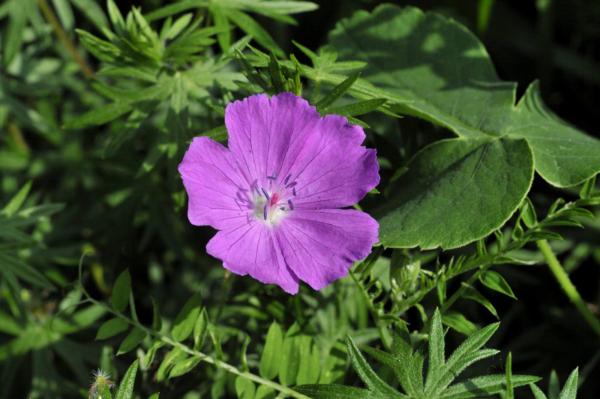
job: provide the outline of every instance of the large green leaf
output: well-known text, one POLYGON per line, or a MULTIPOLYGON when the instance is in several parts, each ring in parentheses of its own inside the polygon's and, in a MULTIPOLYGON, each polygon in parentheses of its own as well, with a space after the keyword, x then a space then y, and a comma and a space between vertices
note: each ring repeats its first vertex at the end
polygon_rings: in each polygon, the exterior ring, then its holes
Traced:
POLYGON ((392 247, 410 247, 419 246, 426 249, 435 247, 454 248, 486 236, 499 227, 516 211, 529 190, 533 176, 533 158, 527 142, 521 139, 499 138, 458 138, 439 141, 427 147, 416 155, 408 165, 408 170, 398 181, 399 192, 391 198, 378 215, 380 222, 380 239, 384 245, 392 247))
MULTIPOLYGON (((582 182, 600 171, 600 142, 573 128, 546 109, 540 99, 537 84, 531 85, 521 100, 515 106, 515 83, 501 81, 497 76, 485 48, 472 33, 455 21, 434 13, 425 13, 415 8, 402 8, 387 4, 377 8, 371 13, 362 11, 339 23, 330 36, 330 43, 338 52, 341 60, 349 59, 367 62, 367 66, 362 72, 362 77, 377 89, 357 84, 354 94, 361 98, 384 98, 396 104, 395 111, 417 116, 448 128, 460 136, 473 138, 506 136, 527 139, 534 155, 536 170, 547 182, 560 187, 571 186, 582 182)), ((320 75, 321 79, 337 83, 340 79, 334 76, 320 75)))

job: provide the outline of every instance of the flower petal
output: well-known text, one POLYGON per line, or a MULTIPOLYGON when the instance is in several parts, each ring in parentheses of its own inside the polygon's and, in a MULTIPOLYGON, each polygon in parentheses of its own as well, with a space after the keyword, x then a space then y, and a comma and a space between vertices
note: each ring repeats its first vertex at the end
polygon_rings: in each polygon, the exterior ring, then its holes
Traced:
POLYGON ((372 246, 378 241, 378 223, 366 213, 354 210, 330 209, 332 210, 297 210, 290 214, 275 231, 286 262, 295 275, 301 280, 309 284, 313 289, 318 290, 340 278, 346 276, 353 262, 365 258, 371 251, 372 246))
POLYGON ((315 108, 302 98, 289 93, 282 93, 270 98, 264 94, 254 95, 228 105, 225 114, 225 122, 228 132, 228 145, 232 152, 244 161, 247 174, 258 180, 258 184, 264 186, 268 183, 266 178, 277 176, 283 179, 282 170, 285 166, 289 167, 292 162, 305 147, 305 142, 315 133, 315 127, 319 120, 319 115, 315 108))
POLYGON ((247 206, 240 199, 247 188, 248 184, 241 175, 229 150, 220 144, 207 137, 196 137, 191 144, 178 168, 188 195, 188 218, 193 225, 209 225, 217 229, 230 228, 247 222, 249 212, 247 206))
POLYGON ((276 284, 289 294, 297 294, 299 285, 299 280, 286 264, 278 243, 274 238, 272 229, 258 222, 253 222, 230 230, 220 231, 207 243, 207 252, 211 255, 222 260, 225 268, 238 275, 244 275, 248 274, 254 278, 266 284, 276 284))
POLYGON ((364 133, 361 127, 356 125, 349 125, 345 117, 334 115, 329 115, 320 120, 319 127, 320 136, 311 140, 317 143, 310 143, 302 157, 297 160, 291 173, 297 184, 296 189, 297 197, 294 201, 295 207, 307 209, 323 209, 344 207, 354 205, 379 183, 379 168, 375 150, 366 148, 360 145, 364 139, 364 133))
POLYGON ((317 209, 343 207, 355 204, 379 183, 378 166, 375 151, 361 146, 365 136, 361 126, 349 125, 346 118, 334 114, 321 118, 317 110, 305 100, 290 93, 283 93, 270 98, 265 95, 256 95, 227 105, 225 120, 229 135, 229 145, 232 152, 243 161, 245 174, 255 179, 260 186, 267 186, 269 178, 276 178, 279 182, 294 183, 297 196, 293 204, 308 209, 317 209))

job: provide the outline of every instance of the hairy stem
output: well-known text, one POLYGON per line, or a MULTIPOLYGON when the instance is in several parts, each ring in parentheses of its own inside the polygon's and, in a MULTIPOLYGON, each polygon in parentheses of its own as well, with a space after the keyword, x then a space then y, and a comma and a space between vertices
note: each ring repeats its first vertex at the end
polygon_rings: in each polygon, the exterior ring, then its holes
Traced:
POLYGON ((67 51, 80 67, 84 75, 88 78, 92 78, 94 74, 93 70, 79 53, 75 45, 66 33, 54 12, 46 0, 38 0, 38 4, 45 18, 51 25, 56 35, 67 51))
POLYGON ((566 295, 596 334, 600 337, 600 321, 589 309, 557 258, 546 240, 539 240, 536 243, 548 265, 550 270, 566 295))

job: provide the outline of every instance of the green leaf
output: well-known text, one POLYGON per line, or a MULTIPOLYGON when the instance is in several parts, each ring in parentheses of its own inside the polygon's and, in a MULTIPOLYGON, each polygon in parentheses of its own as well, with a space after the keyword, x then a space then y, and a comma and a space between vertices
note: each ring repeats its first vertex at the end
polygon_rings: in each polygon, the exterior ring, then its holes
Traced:
POLYGON ((35 268, 13 255, 0 251, 0 266, 1 264, 0 273, 11 273, 18 278, 31 284, 40 287, 51 289, 53 288, 53 284, 47 278, 47 277, 35 268))
MULTIPOLYGON (((367 63, 362 75, 373 86, 354 86, 352 92, 360 99, 384 98, 395 104, 393 111, 419 117, 445 127, 464 138, 501 137, 522 138, 527 140, 534 154, 536 171, 549 183, 561 187, 579 184, 600 171, 600 140, 590 137, 561 120, 548 110, 541 100, 537 83, 531 85, 516 105, 516 84, 502 81, 498 78, 489 56, 477 37, 456 21, 435 13, 425 13, 414 7, 403 8, 388 4, 377 7, 372 13, 359 11, 350 18, 340 21, 330 35, 330 44, 338 52, 340 60, 359 60, 367 63)), ((320 74, 319 78, 336 83, 340 77, 320 74)), ((496 176, 496 184, 502 184, 501 176, 496 176)))
POLYGON ((187 88, 185 85, 184 78, 180 72, 176 72, 173 81, 173 86, 171 99, 170 103, 172 108, 176 114, 180 114, 188 105, 188 95, 187 88))
POLYGON ((428 348, 429 354, 429 361, 425 387, 425 392, 431 392, 432 388, 442 375, 445 362, 445 348, 444 333, 442 323, 442 318, 438 308, 436 309, 432 319, 429 335, 429 344, 428 348))
POLYGON ((317 382, 319 378, 321 365, 320 362, 320 357, 319 348, 315 345, 312 344, 312 338, 305 336, 299 338, 298 344, 299 350, 299 367, 296 384, 300 385, 313 384, 317 382))
POLYGON ((209 321, 207 312, 205 308, 203 308, 200 314, 195 323, 193 331, 194 348, 198 350, 202 347, 208 331, 209 321))
POLYGON ((134 385, 139 363, 139 361, 135 360, 128 369, 125 374, 121 382, 117 393, 114 399, 131 399, 133 396, 133 391, 134 385))
POLYGON ((186 353, 179 347, 175 347, 165 356, 156 373, 156 380, 160 382, 164 381, 174 366, 179 363, 185 361, 188 357, 186 353))
POLYGON ((344 80, 333 88, 327 95, 316 103, 316 108, 320 111, 324 110, 338 99, 347 92, 360 76, 359 71, 344 80))
POLYGON ((178 18, 165 33, 163 39, 171 40, 178 36, 189 24, 192 20, 193 14, 191 13, 187 13, 178 18))
POLYGON ((15 214, 22 206, 27 197, 29 192, 31 188, 32 183, 33 182, 29 181, 19 190, 3 208, 0 213, 2 213, 9 217, 15 214))
POLYGON ((499 292, 512 298, 517 299, 507 281, 499 273, 489 270, 481 274, 479 278, 482 284, 491 289, 495 291, 499 292))
POLYGON ((95 0, 70 0, 76 8, 80 10, 82 14, 86 16, 99 30, 106 28, 108 24, 106 17, 102 9, 95 0))
POLYGON ((535 384, 531 384, 530 387, 531 390, 533 395, 534 395, 534 399, 548 399, 548 398, 541 389, 536 386, 535 384))
POLYGON ((477 329, 477 328, 472 322, 465 318, 465 316, 460 313, 452 311, 444 313, 443 322, 444 324, 461 333, 467 335, 473 334, 477 329))
POLYGON ((216 4, 211 4, 210 10, 214 18, 215 27, 218 31, 217 36, 218 42, 221 49, 224 52, 228 51, 231 46, 231 28, 229 22, 221 8, 216 4))
POLYGON ((175 341, 180 342, 188 338, 192 333, 197 320, 200 314, 202 297, 200 293, 195 293, 185 304, 174 321, 171 333, 172 336, 175 341))
POLYGON ((578 369, 576 368, 570 375, 567 380, 560 394, 559 399, 576 399, 577 394, 578 380, 578 369))
POLYGON ((439 394, 458 376, 469 366, 478 361, 497 354, 498 350, 480 350, 481 347, 486 344, 499 327, 499 323, 495 323, 487 326, 473 333, 451 354, 444 366, 440 370, 438 379, 429 383, 431 395, 439 394))
POLYGON ((585 199, 589 199, 594 197, 594 193, 596 188, 596 176, 595 176, 591 178, 585 181, 585 182, 582 186, 579 193, 580 198, 585 199))
POLYGON ((151 365, 152 364, 159 349, 166 345, 163 341, 155 341, 148 350, 141 360, 142 362, 141 367, 142 365, 142 369, 148 369, 151 365))
POLYGON ((123 35, 126 29, 125 22, 121 13, 118 7, 113 0, 107 0, 107 6, 109 18, 116 32, 123 35))
POLYGON ((370 366, 365 359, 350 336, 347 336, 346 343, 347 351, 354 369, 357 373, 362 381, 366 384, 368 388, 384 397, 391 398, 401 398, 405 397, 380 378, 370 366))
POLYGON ((534 227, 537 222, 537 216, 533 205, 529 198, 525 198, 521 207, 520 216, 526 226, 530 228, 534 227))
POLYGON ((364 347, 364 351, 380 363, 387 366, 393 371, 401 386, 408 395, 412 397, 417 397, 423 389, 422 378, 422 359, 418 353, 413 355, 412 350, 406 353, 397 353, 397 358, 388 353, 375 348, 368 347, 364 347))
POLYGON ((259 365, 259 372, 262 377, 269 379, 273 379, 278 373, 281 365, 282 357, 281 357, 283 346, 283 334, 280 326, 275 322, 273 322, 268 330, 263 351, 261 357, 259 365))
POLYGON ((26 26, 27 20, 33 9, 35 2, 31 0, 11 0, 8 6, 8 13, 9 17, 8 24, 2 35, 2 57, 4 66, 8 67, 14 58, 19 53, 24 37, 24 30, 26 26))
POLYGON ((74 18, 73 11, 70 4, 68 0, 52 0, 57 15, 62 25, 66 31, 71 31, 74 26, 74 18))
POLYGON ((382 106, 386 103, 386 99, 371 99, 357 102, 342 106, 337 107, 333 107, 327 108, 327 113, 336 114, 347 116, 358 116, 372 112, 376 110, 382 106))
POLYGON ((364 389, 334 384, 330 384, 326 385, 304 385, 296 387, 295 390, 314 399, 382 399, 386 397, 374 392, 364 389))
POLYGON ((226 15, 231 21, 265 48, 272 52, 279 57, 283 57, 284 53, 267 31, 251 17, 245 13, 237 10, 229 9, 226 15))
POLYGON ((283 360, 280 365, 278 376, 281 383, 286 386, 290 386, 295 384, 297 375, 299 370, 299 364, 300 360, 299 353, 299 349, 297 345, 298 337, 288 334, 284 337, 282 351, 281 355, 283 360))
POLYGON ((235 381, 235 386, 237 397, 240 399, 254 399, 255 395, 255 390, 256 390, 255 386, 253 382, 241 376, 238 376, 235 381))
POLYGON ((129 326, 127 322, 120 318, 115 318, 108 320, 101 325, 96 335, 96 340, 102 340, 110 338, 114 336, 127 330, 129 326))
POLYGON ((136 348, 146 336, 146 332, 136 326, 125 338, 118 349, 117 354, 118 355, 124 354, 136 348))
POLYGON ((483 306, 498 319, 499 317, 497 312, 495 308, 491 302, 487 298, 474 288, 463 281, 460 285, 464 288, 463 295, 464 298, 473 300, 473 301, 477 302, 483 306))
POLYGON ((126 268, 117 278, 114 284, 112 291, 111 298, 111 302, 113 307, 116 311, 121 312, 125 310, 129 302, 129 298, 131 293, 131 277, 128 270, 126 268))
MULTIPOLYGON (((468 379, 464 381, 453 385, 446 389, 439 399, 476 399, 494 395, 504 391, 506 384, 506 379, 503 373, 498 375, 490 375, 468 379)), ((540 378, 535 376, 521 375, 513 375, 512 381, 515 388, 520 386, 527 385, 537 382, 540 378)))
POLYGON ((398 193, 391 195, 388 203, 376 213, 380 222, 380 240, 387 247, 412 247, 419 246, 424 249, 431 249, 439 246, 445 249, 456 248, 485 237, 503 225, 518 208, 530 188, 533 177, 533 158, 525 140, 500 139, 454 139, 442 140, 425 147, 407 165, 408 170, 397 181, 398 193))
POLYGON ((259 385, 256 391, 255 398, 253 399, 272 399, 276 397, 275 392, 272 388, 265 385, 259 385))
POLYGON ((548 387, 548 391, 550 398, 551 399, 559 399, 560 389, 560 384, 558 376, 555 370, 552 370, 550 374, 549 382, 548 387))
POLYGON ((196 367, 200 362, 202 358, 196 357, 190 357, 182 361, 175 363, 169 374, 169 378, 173 378, 178 377, 184 375, 188 373, 196 367))
POLYGON ((128 103, 122 102, 115 102, 107 105, 96 108, 66 122, 64 126, 65 129, 80 129, 107 123, 131 111, 132 107, 128 103))

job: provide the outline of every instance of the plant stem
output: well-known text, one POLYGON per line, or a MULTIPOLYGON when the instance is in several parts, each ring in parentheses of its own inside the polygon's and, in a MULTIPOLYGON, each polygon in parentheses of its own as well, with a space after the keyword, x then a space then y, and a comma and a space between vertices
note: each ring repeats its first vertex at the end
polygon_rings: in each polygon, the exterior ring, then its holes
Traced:
POLYGON ((487 271, 491 264, 483 265, 476 271, 472 274, 466 282, 466 285, 461 284, 461 285, 448 300, 445 301, 443 305, 441 310, 442 314, 448 310, 457 300, 461 298, 466 288, 464 287, 473 285, 478 279, 483 272, 487 271))
POLYGON ((38 0, 38 4, 45 18, 49 22, 58 38, 65 47, 67 51, 80 67, 83 73, 87 78, 91 78, 94 76, 94 72, 79 53, 75 45, 66 33, 54 12, 46 0, 38 0))
POLYGON ((368 294, 363 286, 355 275, 353 270, 349 270, 349 274, 365 300, 370 313, 377 328, 382 343, 387 350, 391 350, 392 342, 393 338, 387 328, 381 321, 379 314, 373 305, 370 299, 368 294))
POLYGON ((284 386, 258 376, 252 373, 242 371, 232 365, 214 358, 203 353, 192 349, 185 345, 175 341, 165 336, 161 336, 160 339, 167 344, 178 348, 192 356, 196 357, 205 362, 214 365, 231 373, 255 382, 262 385, 267 386, 279 392, 298 399, 310 399, 309 397, 293 390, 293 389, 284 386))
POLYGON ((212 357, 204 353, 191 348, 166 336, 143 325, 139 321, 135 320, 116 310, 104 303, 95 299, 88 293, 83 284, 83 261, 86 254, 84 253, 80 259, 78 270, 78 281, 82 292, 89 302, 102 307, 108 312, 125 321, 132 326, 140 329, 150 336, 154 337, 171 346, 176 347, 190 355, 196 357, 201 361, 213 365, 230 373, 247 379, 257 383, 271 388, 281 393, 297 399, 309 399, 311 398, 290 388, 259 376, 249 372, 242 371, 230 364, 212 357))
POLYGON ((566 295, 596 334, 600 337, 600 321, 589 309, 583 300, 559 261, 556 257, 547 240, 539 240, 536 243, 554 276, 566 295))

